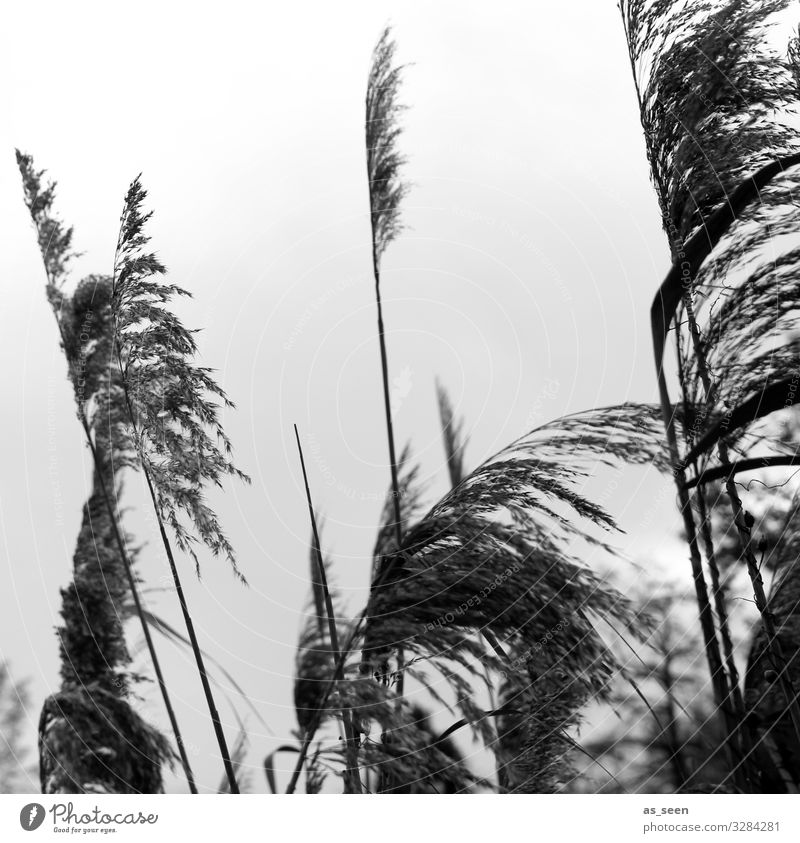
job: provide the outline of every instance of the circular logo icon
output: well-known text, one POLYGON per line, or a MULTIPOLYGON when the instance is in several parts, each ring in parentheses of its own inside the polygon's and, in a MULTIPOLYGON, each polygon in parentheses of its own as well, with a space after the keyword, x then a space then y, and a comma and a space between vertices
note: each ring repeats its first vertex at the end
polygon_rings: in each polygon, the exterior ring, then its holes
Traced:
POLYGON ((23 807, 20 813, 20 823, 22 828, 28 831, 32 831, 38 829, 45 819, 45 809, 41 804, 33 802, 28 804, 23 807))

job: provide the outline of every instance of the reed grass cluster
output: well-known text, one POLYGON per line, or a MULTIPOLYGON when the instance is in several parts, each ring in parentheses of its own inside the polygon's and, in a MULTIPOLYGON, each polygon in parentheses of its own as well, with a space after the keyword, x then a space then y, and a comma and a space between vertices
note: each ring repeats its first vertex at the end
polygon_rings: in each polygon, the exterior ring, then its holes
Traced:
MULTIPOLYGON (((389 28, 377 40, 366 82, 365 140, 372 264, 389 467, 387 498, 376 531, 367 604, 351 618, 336 591, 334 566, 325 553, 299 431, 295 432, 310 524, 309 611, 298 644, 294 690, 296 743, 283 745, 263 761, 270 791, 319 793, 339 779, 345 793, 557 792, 573 788, 583 762, 608 775, 597 789, 624 788, 616 743, 581 741, 579 728, 589 707, 624 705, 647 721, 643 752, 658 758, 644 781, 677 791, 796 792, 800 789, 798 515, 793 501, 771 546, 750 510, 757 502, 736 478, 742 473, 800 465, 797 435, 787 433, 794 405, 800 402, 798 248, 772 255, 767 247, 793 233, 800 146, 789 116, 800 98, 797 35, 781 55, 769 43, 770 26, 789 2, 622 0, 620 7, 647 158, 672 262, 650 310, 659 404, 624 403, 565 416, 535 428, 469 470, 466 427, 442 383, 435 388, 449 490, 433 503, 409 444, 397 453, 381 277, 388 247, 403 233, 401 205, 409 190, 400 121, 402 66, 389 28), (665 598, 635 599, 594 566, 599 555, 624 569, 616 516, 585 490, 600 469, 647 465, 673 479, 688 546, 699 636, 681 644, 665 598), (737 568, 746 571, 759 616, 744 677, 732 627, 729 580, 737 568), (710 710, 704 720, 680 701, 684 686, 674 664, 703 650, 709 673, 695 693, 710 710), (494 763, 493 775, 478 775, 458 743, 469 736, 494 763), (278 755, 295 758, 289 781, 278 781, 278 755), (777 575, 770 595, 764 582, 764 561, 777 575), (659 694, 652 705, 643 686, 659 694)), ((196 364, 197 340, 176 315, 175 302, 189 293, 166 279, 166 268, 150 246, 145 190, 137 177, 125 196, 112 273, 90 276, 67 292, 74 234, 52 212, 55 189, 26 155, 17 153, 23 188, 45 266, 47 298, 54 312, 95 474, 75 555, 73 584, 62 592, 62 687, 43 706, 40 734, 42 786, 48 792, 158 790, 173 752, 166 738, 136 715, 126 698, 134 678, 122 621, 134 610, 140 619, 189 787, 197 790, 150 633, 152 627, 191 647, 225 772, 220 791, 238 794, 249 740, 244 724, 231 750, 226 739, 178 569, 185 556, 200 575, 199 549, 224 559, 244 584, 235 551, 207 498, 208 489, 249 478, 235 464, 221 418, 233 404, 208 368, 196 364), (123 475, 139 473, 151 502, 186 628, 185 636, 143 607, 118 500, 123 475)))

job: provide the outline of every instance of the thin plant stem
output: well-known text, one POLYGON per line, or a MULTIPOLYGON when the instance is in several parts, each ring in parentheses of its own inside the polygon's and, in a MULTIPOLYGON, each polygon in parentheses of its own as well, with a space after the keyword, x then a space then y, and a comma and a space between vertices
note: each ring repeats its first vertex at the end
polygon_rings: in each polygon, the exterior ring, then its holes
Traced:
POLYGON ((157 502, 155 491, 147 468, 143 464, 143 471, 156 514, 161 537, 166 553, 191 646, 200 676, 203 689, 222 757, 225 770, 232 794, 239 794, 239 790, 231 757, 214 699, 201 651, 187 603, 174 557, 157 502))
MULTIPOLYGON (((400 495, 397 462, 390 397, 388 363, 380 286, 380 273, 379 260, 373 245, 373 265, 377 311, 378 334, 380 351, 382 380, 387 436, 390 461, 391 489, 394 517, 394 527, 396 546, 400 548, 402 541, 402 523, 400 495)), ((404 659, 402 647, 398 647, 398 654, 397 689, 400 696, 404 694, 404 674, 403 665, 404 659)))
MULTIPOLYGON (((372 264, 374 277, 383 393, 391 477, 392 510, 394 514, 394 532, 398 551, 402 544, 402 513, 389 384, 389 372, 380 284, 381 257, 386 247, 396 236, 399 230, 399 205, 408 188, 400 181, 399 170, 404 159, 397 152, 396 143, 400 130, 396 119, 401 108, 396 101, 400 68, 393 66, 394 46, 388 26, 383 32, 374 50, 366 95, 365 132, 369 203, 372 240, 372 264)), ((404 656, 402 644, 397 644, 397 690, 402 697, 404 682, 404 656)), ((389 567, 394 568, 396 560, 391 558, 385 561, 389 567)))
MULTIPOLYGON (((333 604, 328 585, 324 562, 322 557, 320 540, 303 453, 297 426, 293 425, 300 459, 313 536, 318 578, 323 592, 331 646, 337 661, 341 656, 333 604)), ((342 721, 344 726, 347 766, 345 772, 345 781, 351 792, 362 793, 362 786, 358 764, 358 735, 355 729, 352 713, 343 705, 342 712, 342 721)))
POLYGON ((385 338, 385 328, 383 318, 380 284, 380 269, 377 256, 373 251, 373 266, 375 282, 375 291, 377 311, 378 335, 380 350, 382 381, 387 436, 390 460, 390 465, 392 496, 393 502, 395 539, 399 549, 402 541, 402 523, 398 471, 391 404, 389 381, 388 360, 385 338))
POLYGON ((739 673, 736 664, 724 592, 720 576, 709 518, 706 508, 704 487, 700 486, 696 495, 701 523, 701 530, 711 576, 712 590, 716 611, 720 621, 719 625, 729 682, 729 704, 735 716, 737 727, 736 735, 739 744, 737 748, 746 774, 753 781, 751 769, 753 760, 754 737, 746 716, 746 708, 740 684, 739 673))
POLYGON ((745 710, 743 697, 739 681, 739 675, 735 660, 733 642, 730 632, 727 609, 713 538, 709 516, 707 510, 704 490, 696 496, 701 525, 701 532, 711 575, 712 593, 717 614, 720 621, 720 630, 725 661, 730 680, 731 699, 734 711, 743 719, 745 710))

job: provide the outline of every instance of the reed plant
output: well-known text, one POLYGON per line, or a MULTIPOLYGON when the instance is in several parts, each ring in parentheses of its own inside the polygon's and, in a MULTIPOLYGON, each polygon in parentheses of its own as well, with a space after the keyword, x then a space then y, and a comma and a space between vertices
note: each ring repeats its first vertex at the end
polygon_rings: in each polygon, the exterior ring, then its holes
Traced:
MULTIPOLYGON (((635 787, 614 758, 615 746, 577 740, 587 708, 622 704, 648 720, 642 753, 655 759, 646 782, 677 791, 798 792, 800 783, 797 506, 788 506, 778 539, 767 543, 738 475, 799 465, 797 439, 781 434, 781 422, 800 399, 800 287, 796 282, 800 249, 789 246, 768 260, 767 245, 793 233, 800 144, 788 116, 800 100, 800 36, 793 36, 783 56, 770 46, 768 28, 789 2, 621 0, 620 9, 647 157, 672 264, 652 301, 651 318, 659 404, 624 403, 563 416, 524 434, 470 470, 467 466, 465 425, 441 383, 436 390, 449 490, 433 503, 410 445, 399 451, 392 410, 382 274, 384 253, 402 233, 401 205, 409 190, 400 138, 402 71, 388 27, 376 43, 367 79, 365 131, 373 278, 390 478, 368 571, 370 590, 361 612, 350 618, 336 592, 334 565, 325 555, 299 433, 295 432, 310 524, 309 611, 298 645, 294 691, 297 743, 283 744, 263 761, 270 791, 320 793, 338 775, 346 793, 560 792, 575 787, 581 756, 606 774, 603 790, 635 787), (650 466, 674 481, 689 555, 702 652, 710 675, 696 712, 684 707, 677 665, 699 648, 692 637, 679 643, 664 599, 634 600, 592 564, 597 557, 626 564, 616 546, 619 527, 613 514, 586 492, 586 480, 602 469, 650 466), (759 617, 743 679, 733 626, 729 573, 737 564, 746 572, 759 617), (459 748, 467 735, 494 761, 494 777, 478 776, 459 748), (277 756, 295 756, 289 781, 278 783, 277 756), (619 653, 623 643, 640 663, 632 669, 619 653), (777 572, 770 594, 764 581, 764 567, 777 572), (674 346, 674 367, 665 362, 668 346, 674 346)), ((82 533, 81 545, 111 554, 101 567, 111 581, 108 599, 91 592, 106 613, 133 598, 181 751, 183 746, 148 629, 153 626, 187 642, 192 649, 225 769, 221 791, 236 793, 249 738, 243 723, 233 751, 228 748, 172 546, 200 568, 199 550, 224 558, 243 582, 236 555, 207 499, 207 489, 247 477, 236 467, 220 413, 233 405, 207 368, 196 365, 197 344, 172 307, 187 291, 165 281, 165 267, 150 249, 145 191, 137 177, 126 194, 112 275, 84 281, 70 298, 62 288, 72 251, 72 234, 51 213, 53 194, 27 156, 17 155, 47 274, 47 295, 56 316, 100 493, 85 518, 106 520, 111 549, 82 533), (125 468, 143 476, 186 627, 186 638, 142 607, 114 492, 125 468), (82 371, 84 347, 74 336, 80 305, 90 294, 103 304, 92 349, 98 373, 88 388, 82 371)), ((58 717, 99 740, 64 697, 59 715, 49 706, 43 741, 50 748, 58 717)), ((127 659, 124 637, 109 614, 104 652, 118 676, 127 659)), ((170 755, 163 739, 123 710, 112 714, 149 739, 157 767, 170 755)), ((130 768, 131 781, 142 781, 142 770, 130 768)))
MULTIPOLYGON (((142 472, 153 509, 222 757, 230 792, 238 792, 234 769, 167 530, 179 548, 191 558, 199 576, 198 544, 203 544, 213 555, 226 557, 237 577, 244 582, 232 547, 206 499, 206 486, 222 486, 223 477, 249 480, 231 461, 231 446, 219 419, 220 406, 234 407, 206 367, 195 365, 197 349, 193 334, 168 307, 174 297, 190 295, 183 289, 161 281, 166 269, 149 247, 149 236, 144 229, 151 215, 142 208, 147 195, 138 178, 132 182, 125 199, 111 276, 87 278, 70 298, 64 290, 69 264, 74 257, 71 231, 52 214, 55 184, 43 184, 43 173, 34 169, 31 157, 17 152, 27 204, 35 226, 47 276, 46 294, 57 321, 78 411, 95 466, 95 498, 100 499, 111 548, 105 551, 109 560, 87 578, 93 589, 106 580, 113 560, 124 569, 128 592, 139 617, 191 792, 198 792, 150 633, 153 617, 142 605, 125 538, 118 523, 115 479, 126 469, 142 472), (75 312, 82 305, 92 333, 75 312)), ((98 504, 90 500, 84 524, 88 557, 102 546, 91 519, 99 524, 98 504)), ((107 589, 107 616, 118 628, 126 599, 125 590, 117 585, 107 589)), ((158 769, 165 756, 164 744, 153 740, 132 742, 132 746, 152 747, 152 759, 158 769)), ((107 648, 104 657, 109 665, 128 658, 120 628, 115 637, 118 658, 107 648)), ((52 721, 74 729, 79 717, 74 711, 67 717, 48 713, 43 729, 52 721)))
POLYGON ((120 388, 111 366, 111 278, 92 275, 82 280, 71 296, 65 289, 74 252, 72 228, 65 226, 53 211, 56 183, 44 181, 45 172, 34 169, 32 156, 16 152, 25 198, 33 222, 46 274, 45 293, 56 321, 76 404, 76 413, 93 460, 93 492, 86 505, 74 561, 74 583, 62 592, 62 615, 64 623, 59 632, 62 667, 62 690, 45 701, 39 728, 42 788, 44 792, 129 788, 150 792, 162 789, 161 763, 172 757, 161 735, 137 716, 125 698, 131 681, 125 672, 129 657, 121 625, 123 601, 130 599, 138 616, 190 791, 198 790, 151 634, 131 560, 130 543, 119 524, 118 476, 122 466, 116 458, 115 404, 120 388), (98 743, 115 745, 113 767, 93 753, 98 743), (130 757, 138 773, 119 776, 116 769, 124 769, 123 758, 130 757), (99 731, 92 712, 100 705, 103 717, 99 731))
POLYGON ((798 319, 798 301, 791 278, 798 250, 787 249, 775 259, 764 259, 768 241, 793 229, 793 191, 800 155, 797 134, 786 118, 797 105, 796 42, 789 43, 786 59, 775 52, 766 36, 771 23, 789 4, 781 0, 754 5, 735 0, 719 3, 682 4, 629 0, 621 8, 648 159, 674 264, 653 301, 652 318, 657 375, 664 417, 692 563, 705 642, 718 709, 725 722, 732 777, 739 789, 758 789, 766 773, 753 760, 757 741, 739 682, 709 519, 707 493, 712 481, 722 479, 765 634, 764 647, 783 696, 786 714, 794 724, 795 742, 800 741, 800 704, 772 611, 768 604, 753 530, 754 518, 746 509, 735 478, 738 472, 794 462, 794 455, 771 452, 770 418, 795 402, 790 389, 797 367, 797 345, 790 338, 798 319), (670 328, 675 341, 680 399, 686 419, 683 443, 679 443, 673 426, 674 408, 668 390, 664 354, 670 328), (698 535, 702 535, 716 612, 712 612, 702 566, 698 535), (765 462, 754 461, 756 448, 765 462))

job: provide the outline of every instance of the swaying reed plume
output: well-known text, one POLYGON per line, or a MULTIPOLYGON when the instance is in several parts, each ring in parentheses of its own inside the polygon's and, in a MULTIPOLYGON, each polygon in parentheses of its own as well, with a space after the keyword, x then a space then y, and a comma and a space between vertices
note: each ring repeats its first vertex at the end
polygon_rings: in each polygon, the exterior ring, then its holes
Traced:
MULTIPOLYGON (((755 4, 742 2, 684 4, 630 0, 621 6, 651 168, 674 263, 653 305, 653 330, 660 391, 692 557, 712 678, 725 677, 716 694, 737 754, 732 773, 740 788, 753 789, 762 773, 747 762, 750 735, 732 660, 723 599, 720 595, 713 544, 708 541, 704 484, 723 477, 758 609, 762 615, 773 671, 800 739, 800 708, 767 602, 751 529, 754 520, 744 507, 734 479, 736 471, 758 468, 752 448, 771 445, 768 416, 798 401, 792 383, 800 362, 794 340, 800 301, 792 279, 799 255, 794 249, 766 261, 767 247, 795 229, 793 196, 800 154, 796 133, 780 120, 797 104, 796 45, 790 45, 788 64, 767 45, 764 35, 772 16, 788 7, 787 0, 755 4), (662 361, 668 323, 674 328, 683 405, 696 409, 688 422, 682 454, 670 429, 670 403, 662 361), (724 672, 712 639, 711 612, 703 602, 700 560, 688 488, 695 488, 728 665, 724 672)), ((796 456, 766 452, 764 465, 792 464, 796 456)))
POLYGON ((395 44, 391 37, 390 29, 386 27, 374 50, 368 82, 366 100, 366 151, 372 238, 372 257, 378 320, 378 334, 381 359, 382 379, 391 475, 392 496, 395 519, 395 537, 399 546, 401 535, 400 493, 391 406, 388 363, 381 297, 381 260, 386 249, 401 231, 400 205, 409 188, 402 180, 400 172, 404 159, 397 149, 397 141, 401 132, 398 119, 402 109, 397 100, 400 85, 402 68, 394 65, 395 44))
POLYGON ((126 670, 130 660, 121 623, 123 605, 129 598, 139 619, 191 792, 198 792, 140 598, 129 550, 129 538, 122 533, 111 495, 118 501, 117 478, 123 465, 115 462, 116 432, 114 421, 120 386, 111 366, 111 278, 92 275, 80 282, 71 297, 64 289, 71 261, 75 256, 72 246, 73 232, 52 214, 56 183, 43 184, 44 171, 35 170, 31 156, 16 152, 26 203, 31 214, 46 272, 46 294, 55 316, 75 396, 77 413, 94 461, 94 489, 86 505, 75 554, 73 583, 61 593, 63 626, 59 629, 62 670, 62 690, 45 701, 40 722, 40 769, 43 792, 159 792, 162 788, 161 765, 173 757, 164 738, 133 711, 127 699, 133 679, 126 670))
POLYGON ((523 714, 514 726, 503 724, 516 737, 517 790, 554 790, 565 768, 552 761, 565 755, 565 730, 574 724, 585 701, 603 695, 615 661, 594 628, 593 617, 638 632, 626 600, 589 571, 569 550, 575 541, 611 549, 593 533, 617 528, 608 513, 578 493, 577 485, 591 468, 618 461, 665 466, 664 456, 657 434, 659 413, 653 406, 623 405, 557 420, 524 436, 471 473, 407 533, 388 584, 372 591, 363 650, 365 662, 375 671, 394 642, 401 642, 413 659, 429 663, 449 675, 462 716, 485 734, 492 734, 472 703, 474 680, 482 681, 484 664, 505 674, 507 710, 523 714), (505 643, 511 661, 503 665, 463 632, 489 630, 505 643), (457 665, 470 680, 455 674, 451 665, 457 665))
POLYGON ((231 793, 239 793, 232 761, 166 529, 169 525, 179 549, 192 557, 199 575, 196 545, 202 543, 216 556, 224 556, 243 582, 232 547, 204 496, 207 485, 221 487, 226 476, 249 480, 231 461, 231 445, 221 425, 217 400, 228 409, 234 406, 212 377, 211 370, 193 363, 197 348, 193 335, 167 307, 175 296, 189 296, 185 290, 158 280, 166 271, 156 255, 146 250, 150 239, 144 229, 152 214, 141 211, 146 195, 139 178, 133 181, 126 196, 114 261, 112 304, 114 354, 124 396, 125 417, 121 421, 123 448, 119 458, 141 471, 145 478, 226 772, 231 793))
POLYGON ((400 784, 440 781, 447 771, 448 785, 462 791, 481 783, 420 727, 418 714, 389 684, 371 679, 385 675, 388 654, 401 644, 411 656, 405 670, 440 703, 463 718, 441 737, 441 741, 463 723, 494 752, 502 752, 489 719, 504 716, 503 733, 517 743, 515 759, 498 758, 509 767, 506 789, 518 791, 555 790, 567 775, 565 756, 577 746, 568 734, 589 699, 603 699, 617 663, 595 627, 599 620, 639 634, 640 626, 624 597, 593 574, 571 551, 576 544, 611 551, 601 534, 617 529, 611 516, 579 493, 578 486, 598 465, 651 464, 664 471, 668 461, 659 437, 659 412, 657 407, 627 404, 559 419, 520 438, 471 473, 420 519, 408 526, 392 563, 380 566, 366 609, 352 626, 346 641, 305 734, 289 790, 293 792, 303 763, 334 688, 341 688, 361 724, 361 733, 368 737, 373 721, 381 728, 381 741, 364 740, 360 748, 360 767, 388 773, 381 780, 400 784), (502 709, 486 713, 475 702, 480 685, 501 674, 506 694, 502 709), (506 663, 487 651, 476 633, 490 631, 504 640, 510 655, 506 663), (354 646, 362 650, 361 675, 342 685, 338 683, 354 646), (445 681, 453 701, 448 702, 426 676, 430 669, 445 681))

